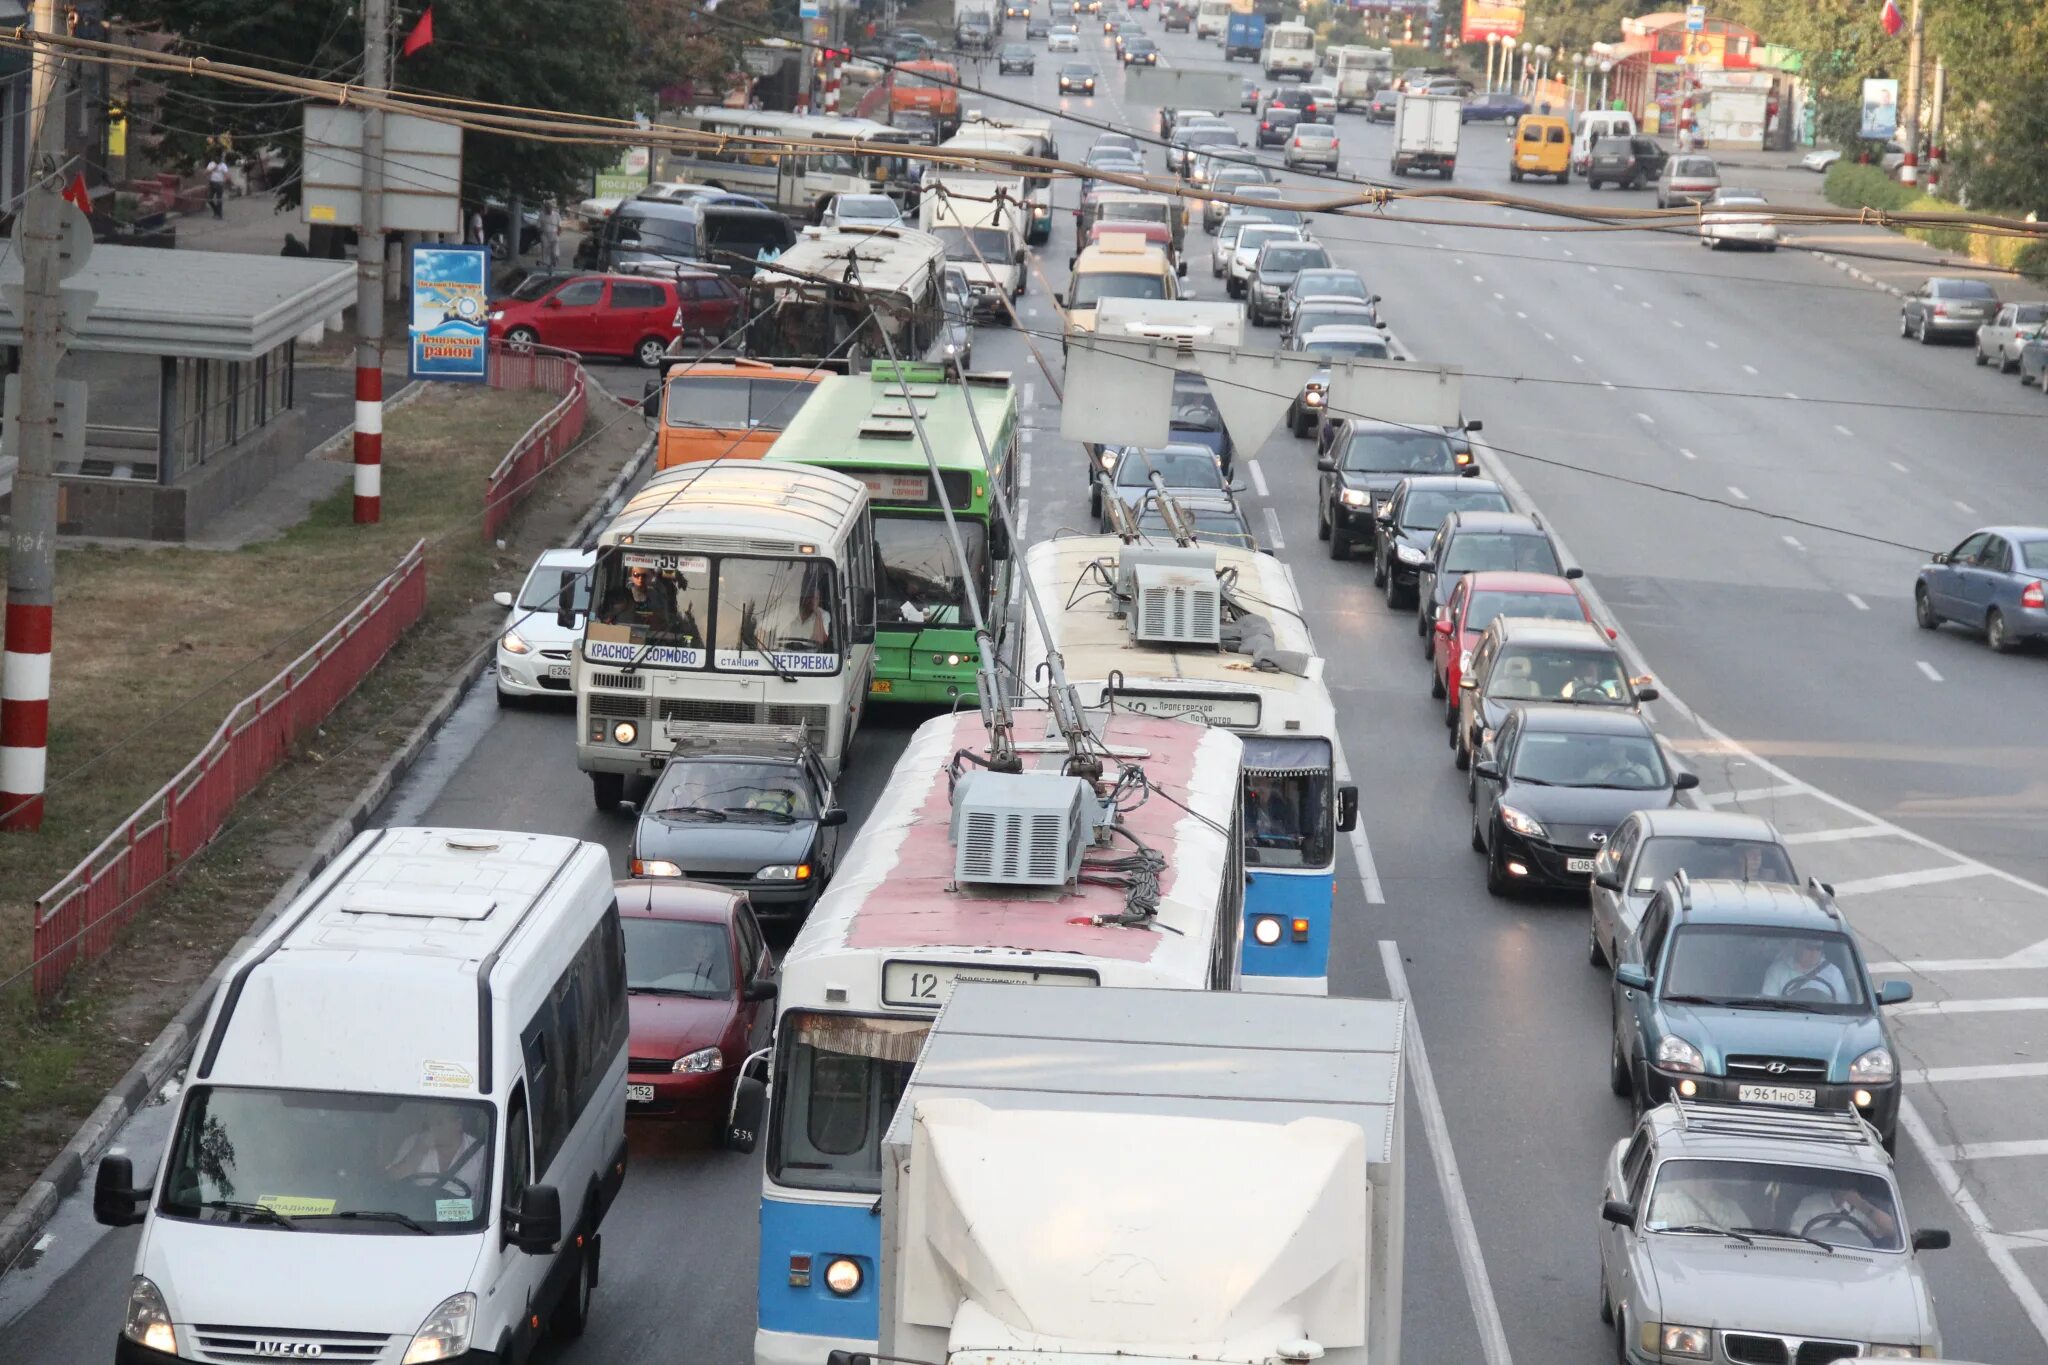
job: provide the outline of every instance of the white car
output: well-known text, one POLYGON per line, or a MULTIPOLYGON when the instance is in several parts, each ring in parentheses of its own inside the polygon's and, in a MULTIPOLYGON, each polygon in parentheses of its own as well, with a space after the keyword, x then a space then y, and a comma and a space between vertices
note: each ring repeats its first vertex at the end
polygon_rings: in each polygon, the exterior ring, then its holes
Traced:
POLYGON ((828 228, 851 226, 880 228, 902 226, 902 213, 895 201, 885 194, 843 192, 833 196, 822 217, 822 225, 828 228))
POLYGON ((571 696, 570 662, 589 607, 594 552, 574 549, 550 549, 540 555, 517 594, 500 591, 493 600, 510 612, 495 646, 497 701, 504 706, 532 696, 571 696), (560 625, 557 614, 566 579, 572 615, 568 626, 560 625))
POLYGON ((1802 157, 1800 164, 1803 169, 1818 173, 1823 173, 1843 156, 1839 149, 1816 149, 1802 157))
POLYGON ((1053 26, 1047 40, 1047 52, 1078 52, 1079 48, 1078 33, 1077 29, 1068 23, 1053 26))
POLYGON ((1774 252, 1779 242, 1778 226, 1769 218, 1769 207, 1762 193, 1752 190, 1722 189, 1702 207, 1699 234, 1701 245, 1716 250, 1724 245, 1754 247, 1774 252))
POLYGON ((1232 298, 1243 297, 1248 287, 1250 273, 1262 246, 1270 242, 1284 240, 1308 240, 1301 228, 1289 225, 1266 223, 1250 223, 1241 228, 1227 265, 1226 289, 1232 298))

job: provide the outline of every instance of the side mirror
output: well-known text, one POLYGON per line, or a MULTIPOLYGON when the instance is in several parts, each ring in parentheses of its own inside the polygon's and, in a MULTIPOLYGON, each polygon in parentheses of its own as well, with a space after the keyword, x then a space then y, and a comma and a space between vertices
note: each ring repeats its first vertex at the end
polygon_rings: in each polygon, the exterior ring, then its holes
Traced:
POLYGON ((1576 580, 1584 577, 1584 572, 1582 568, 1577 566, 1573 566, 1565 569, 1562 576, 1570 580, 1576 580))
POLYGON ((820 827, 832 827, 844 825, 848 818, 848 813, 844 807, 833 806, 827 808, 821 812, 818 822, 820 827))
POLYGON ((1658 700, 1661 694, 1655 687, 1644 687, 1636 689, 1634 695, 1639 702, 1649 702, 1658 700))
POLYGON ((1630 1203, 1622 1200, 1609 1199, 1604 1202, 1601 1212, 1604 1221, 1620 1226, 1633 1228, 1635 1221, 1635 1211, 1630 1203))
POLYGON ((727 1124, 722 1139, 726 1149, 745 1154, 755 1151, 766 1109, 767 1091, 765 1083, 759 1078, 743 1074, 736 1082, 727 1124))
POLYGON ((1886 980, 1879 986, 1878 1001, 1881 1007, 1906 1003, 1913 998, 1913 989, 1911 983, 1901 980, 1886 980))
POLYGON ((554 309, 558 309, 563 306, 559 298, 555 296, 549 296, 543 303, 543 308, 554 309))
POLYGON ((1338 804, 1337 827, 1340 832, 1349 832, 1355 829, 1357 822, 1359 795, 1357 785, 1346 784, 1338 788, 1338 804))
POLYGON ((1176 261, 1176 272, 1178 276, 1185 277, 1187 273, 1187 263, 1184 258, 1176 261))
POLYGON ((1950 1249, 1951 1244, 1951 1234, 1947 1229, 1937 1228, 1925 1228, 1915 1231, 1912 1238, 1912 1247, 1914 1251, 1950 1249))
POLYGON ((1452 624, 1448 619, 1435 621, 1432 628, 1436 634, 1447 637, 1452 634, 1452 624))
POLYGON ((542 1183, 526 1187, 516 1211, 507 1211, 507 1239, 518 1251, 534 1255, 552 1254, 562 1237, 562 1220, 559 1194, 554 1187, 542 1183))
POLYGON ((1069 306, 1067 301, 1068 295, 1064 292, 1059 292, 1054 294, 1053 299, 1056 305, 1064 309, 1069 306))
POLYGON ((1490 780, 1499 780, 1501 776, 1501 769, 1497 763, 1489 759, 1476 760, 1471 767, 1476 777, 1490 780))
POLYGON ((1319 472, 1333 472, 1337 469, 1336 458, 1331 454, 1326 452, 1318 456, 1316 467, 1319 472))
POLYGON ((1615 967, 1615 981, 1625 988, 1647 992, 1651 987, 1651 979, 1646 969, 1641 964, 1625 963, 1615 967))
POLYGON ((508 591, 499 591, 494 593, 492 599, 496 605, 510 609, 514 600, 512 594, 508 591))
POLYGON ((779 984, 774 977, 757 977, 746 983, 742 993, 742 1001, 749 1003, 759 1003, 775 999, 779 992, 779 984))
POLYGON ((1460 675, 1460 691, 1477 691, 1478 683, 1477 678, 1469 675, 1460 675))
POLYGON ((138 1203, 146 1203, 152 1191, 135 1189, 132 1159, 124 1155, 108 1155, 101 1159, 97 1171, 92 1200, 94 1220, 104 1226, 115 1227, 136 1225, 144 1221, 145 1213, 136 1207, 138 1203))
POLYGON ((1932 557, 1931 562, 1937 565, 1945 565, 1951 562, 1951 554, 1945 551, 1936 553, 1932 557))
POLYGON ((1465 423, 1463 428, 1466 432, 1470 433, 1482 431, 1484 427, 1483 421, 1474 419, 1465 423))
POLYGON ((1597 863, 1592 879, 1594 884, 1603 889, 1620 893, 1623 889, 1619 869, 1597 863))
POLYGON ((1686 771, 1675 774, 1673 783, 1674 791, 1683 791, 1697 788, 1700 783, 1697 773, 1686 771))
POLYGON ((574 629, 576 613, 574 607, 576 585, 579 573, 573 570, 565 570, 560 573, 556 609, 556 622, 559 628, 566 630, 574 629))
POLYGON ((827 1365, 875 1365, 874 1359, 870 1354, 838 1349, 828 1352, 827 1365))

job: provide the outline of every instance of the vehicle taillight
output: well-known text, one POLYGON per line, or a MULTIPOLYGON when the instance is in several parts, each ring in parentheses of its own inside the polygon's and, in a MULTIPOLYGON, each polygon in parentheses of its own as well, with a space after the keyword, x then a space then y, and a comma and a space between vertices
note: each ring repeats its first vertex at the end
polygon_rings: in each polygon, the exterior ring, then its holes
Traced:
POLYGON ((2040 609, 2048 605, 2048 596, 2044 596, 2044 584, 2037 580, 2030 583, 2023 592, 2021 602, 2025 608, 2040 609))
POLYGON ((1272 125, 1269 120, 1261 123, 1261 127, 1262 131, 1269 131, 1272 125))

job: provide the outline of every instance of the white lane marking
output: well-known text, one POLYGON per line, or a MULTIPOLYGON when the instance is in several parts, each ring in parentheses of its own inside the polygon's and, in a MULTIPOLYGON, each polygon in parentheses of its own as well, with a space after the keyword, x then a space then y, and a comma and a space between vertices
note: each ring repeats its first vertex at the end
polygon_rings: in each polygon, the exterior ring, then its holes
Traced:
POLYGON ((1785 534, 1782 538, 1783 542, 1796 551, 1804 552, 1805 546, 1794 536, 1785 534))
POLYGON ((1573 256, 1575 253, 1569 248, 1564 248, 1563 251, 1566 256, 1573 256))
POLYGON ((2022 1307, 2038 1334, 2048 1340, 2048 1302, 2021 1268, 2006 1241, 1995 1230, 1972 1191, 1967 1186, 1911 1101, 1901 1103, 1899 1118, 1909 1137, 1925 1156, 1938 1183, 1955 1204, 1976 1235, 1987 1256, 2022 1307))
POLYGON ((1930 662, 1923 660, 1917 660, 1915 666, 1931 681, 1940 683, 1944 680, 1941 674, 1930 662))
POLYGON ((1869 611, 1870 607, 1867 602, 1855 593, 1844 593, 1847 599, 1854 608, 1860 611, 1869 611))
POLYGON ((1465 265, 1465 262, 1463 258, 1454 258, 1454 264, 1461 266, 1465 265))
MULTIPOLYGON (((1901 1075, 1908 1083, 1929 1084, 1959 1083, 1983 1080, 2009 1080, 2048 1077, 2048 1063, 2013 1063, 1988 1065, 1914 1069, 1905 1070, 1901 1075)), ((1876 964, 1871 964, 1871 970, 1876 971, 1876 964)))
POLYGON ((1670 319, 1670 325, 1675 329, 1684 330, 1684 326, 1683 322, 1676 319, 1670 319))
POLYGON ((1697 460, 1695 452, 1688 448, 1680 448, 1680 453, 1682 457, 1688 460, 1697 460))
POLYGON ((1504 301, 1504 294, 1498 291, 1494 291, 1493 296, 1496 301, 1504 301))
POLYGON ((1846 438, 1853 438, 1854 434, 1852 430, 1839 423, 1834 425, 1834 430, 1840 435, 1846 438))
POLYGON ((1516 311, 1516 317, 1521 320, 1527 320, 1527 313, 1520 311, 1516 311))
POLYGON ((1553 334, 1547 331, 1543 332, 1544 340, 1554 342, 1555 338, 1553 334))
POLYGON ((1407 1050, 1410 1076, 1428 1143, 1450 1217, 1452 1232, 1487 1365, 1511 1365, 1512 1359, 1451 1140, 1450 1132, 1427 1056, 1396 941, 1380 940, 1379 946, 1387 983, 1395 999, 1408 1003, 1407 1050))
POLYGON ((1888 1013, 1894 1015, 1930 1015, 1943 1016, 1961 1014, 2034 1012, 2048 1010, 2048 997, 2009 997, 2005 998, 1979 998, 1916 1002, 1889 1008, 1888 1013))
POLYGON ((1739 804, 1755 801, 1775 800, 1779 798, 1811 795, 1813 790, 1806 784, 1794 782, 1756 788, 1740 789, 1708 795, 1699 798, 1703 804, 1713 806, 1739 804))
POLYGON ((1638 420, 1648 425, 1654 425, 1655 421, 1654 417, 1644 412, 1639 411, 1634 414, 1638 420))
POLYGON ((2048 966, 2048 940, 2043 940, 2001 957, 1990 958, 1940 959, 1917 959, 1900 962, 1874 963, 1867 964, 1871 972, 1910 972, 1923 975, 1952 972, 1963 972, 2037 970, 2048 966))
POLYGON ((1575 354, 1571 358, 1576 363, 1582 365, 1586 363, 1583 357, 1575 354))
POLYGON ((1780 836, 1787 845, 1843 842, 1889 835, 1889 830, 1883 826, 1862 826, 1858 827, 1804 831, 1780 836))
POLYGON ((1260 497, 1269 497, 1269 489, 1259 461, 1253 458, 1247 461, 1247 467, 1253 486, 1260 497))
POLYGON ((1617 387, 1610 381, 1602 380, 1601 383, 1604 388, 1611 391, 1617 387))
POLYGON ((1475 274, 1471 277, 1475 284, 1482 284, 1485 282, 1482 276, 1475 274))
POLYGON ((1018 464, 1018 484, 1020 488, 1028 489, 1031 485, 1032 473, 1032 453, 1029 447, 1028 440, 1029 433, 1025 433, 1026 443, 1020 454, 1018 464))
POLYGON ((1759 372, 1755 366, 1743 362, 1741 367, 1746 373, 1752 376, 1757 376, 1759 372))
MULTIPOLYGON (((1836 883, 1835 892, 1837 896, 1880 892, 1962 879, 1981 875, 2004 876, 2001 871, 1976 862, 1960 862, 1947 865, 1836 883)), ((1895 828, 1892 832, 1918 841, 1918 837, 1895 828)), ((1958 856, 1945 849, 1928 841, 1933 850, 1958 856)), ((1823 800, 1829 799, 1824 794, 1816 793, 1823 800)))
POLYGON ((1896 460, 1889 461, 1892 468, 1898 472, 1903 473, 1911 472, 1906 464, 1896 460))
POLYGON ((1748 501, 1748 495, 1738 487, 1733 485, 1728 485, 1728 493, 1734 498, 1741 501, 1748 501))
POLYGON ((1712 340, 1708 340, 1706 343, 1707 347, 1712 350, 1716 350, 1720 349, 1718 343, 1712 340))
POLYGON ((1285 549, 1285 544, 1279 519, 1276 510, 1269 505, 1262 510, 1268 534, 1268 542, 1265 548, 1274 553, 1285 549))
POLYGON ((1027 380, 1022 386, 1021 390, 1024 406, 1030 407, 1035 405, 1035 383, 1027 380))
POLYGON ((1651 309, 1652 305, 1650 301, 1645 300, 1641 302, 1641 307, 1647 310, 1651 309))
POLYGON ((1015 539, 1020 543, 1028 544, 1027 530, 1030 510, 1030 504, 1027 502, 1018 509, 1015 539))
POLYGON ((1975 514, 1975 509, 1970 505, 1960 500, 1954 500, 1953 504, 1956 509, 1966 514, 1975 514))
POLYGON ((2000 1158, 2048 1155, 2048 1139, 1996 1141, 1960 1144, 1948 1148, 1948 1154, 1952 1160, 1973 1161, 2000 1158))
MULTIPOLYGON (((1384 904, 1384 892, 1369 841, 1362 824, 1355 824, 1348 837, 1358 870, 1363 894, 1369 904, 1384 904)), ((1333 767, 1339 783, 1351 782, 1351 774, 1341 741, 1333 736, 1333 767)), ((1292 570, 1288 567, 1287 571, 1291 577, 1292 570)))
POLYGON ((1782 393, 1786 399, 1794 401, 1800 401, 1800 396, 1794 391, 1787 390, 1782 393))

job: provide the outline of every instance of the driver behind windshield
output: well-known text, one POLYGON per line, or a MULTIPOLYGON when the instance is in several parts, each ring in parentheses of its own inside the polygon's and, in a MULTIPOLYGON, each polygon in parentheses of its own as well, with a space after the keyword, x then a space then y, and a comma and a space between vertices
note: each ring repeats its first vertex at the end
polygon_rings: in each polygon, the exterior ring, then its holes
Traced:
POLYGON ((1793 941, 1781 949, 1765 972, 1762 994, 1766 996, 1844 1003, 1852 999, 1845 976, 1839 966, 1829 958, 1821 941, 1808 938, 1793 941))
POLYGON ((459 1197, 469 1197, 483 1186, 486 1177, 487 1145, 482 1135, 466 1132, 461 1110, 449 1104, 415 1106, 414 1129, 384 1168, 386 1176, 402 1184, 430 1185, 455 1191, 460 1186, 459 1197))
MULTIPOLYGON (((698 642, 698 628, 693 616, 678 610, 676 603, 676 587, 664 581, 656 569, 647 565, 629 565, 623 581, 614 583, 598 613, 600 624, 629 627, 663 639, 682 638, 693 644, 698 642)), ((681 586, 687 587, 687 580, 681 580, 681 586)))

